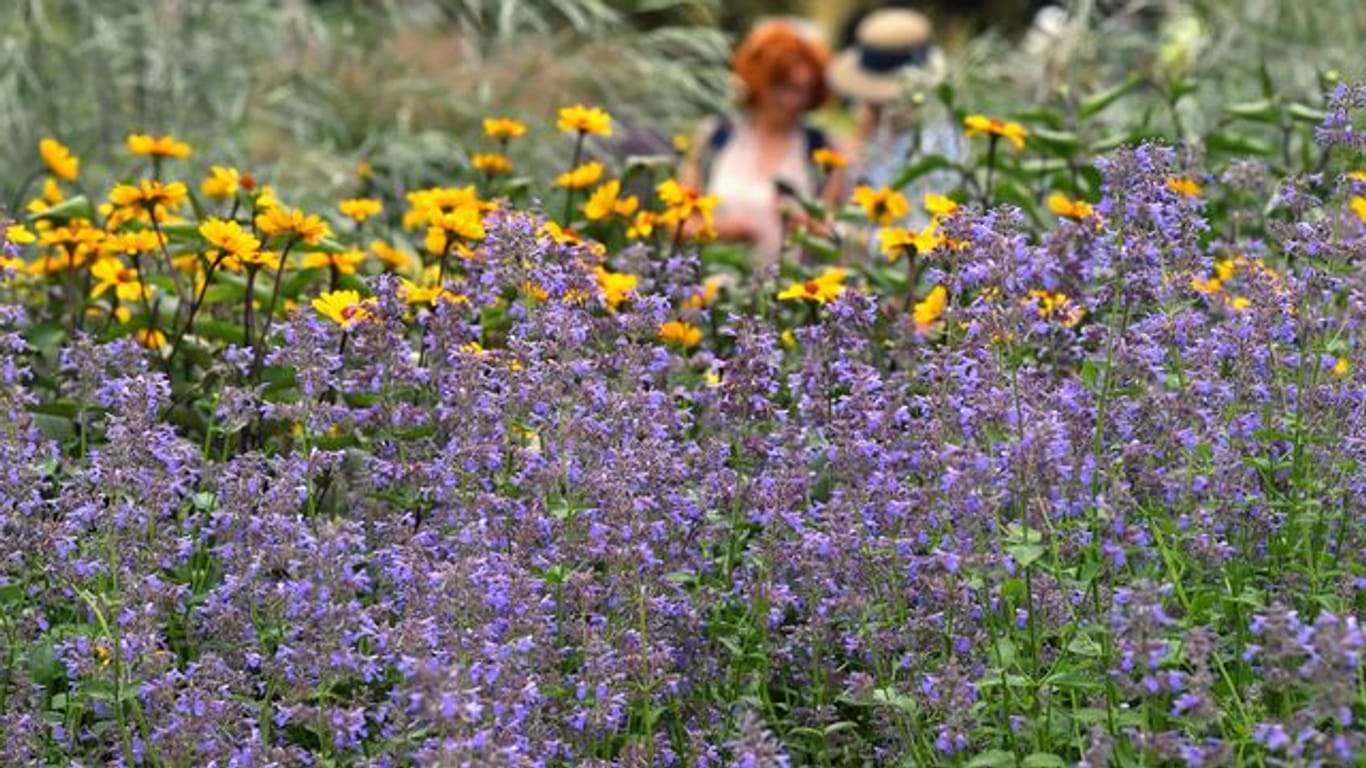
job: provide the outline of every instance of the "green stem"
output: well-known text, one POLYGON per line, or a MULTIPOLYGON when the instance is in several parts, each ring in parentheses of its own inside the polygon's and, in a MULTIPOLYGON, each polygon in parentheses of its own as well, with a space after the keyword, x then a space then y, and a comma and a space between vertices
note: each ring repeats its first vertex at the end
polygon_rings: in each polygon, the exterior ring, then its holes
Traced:
MULTIPOLYGON (((583 131, 579 131, 576 141, 571 163, 569 170, 571 173, 577 168, 579 164, 586 135, 583 131)), ((570 218, 572 211, 572 203, 575 191, 572 186, 566 186, 566 195, 564 211, 562 223, 566 227, 570 226, 570 218)))

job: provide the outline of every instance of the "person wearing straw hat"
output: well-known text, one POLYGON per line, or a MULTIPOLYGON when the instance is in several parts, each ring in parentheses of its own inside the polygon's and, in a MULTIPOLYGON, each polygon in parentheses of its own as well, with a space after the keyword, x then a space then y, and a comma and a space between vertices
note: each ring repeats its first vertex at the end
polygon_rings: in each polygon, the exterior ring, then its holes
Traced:
POLYGON ((827 75, 828 83, 837 93, 865 104, 882 105, 902 99, 912 87, 923 89, 941 81, 946 67, 943 53, 933 42, 931 21, 923 14, 912 9, 890 8, 871 12, 862 19, 856 28, 854 45, 838 54, 831 63, 827 75))
MULTIPOLYGON (((947 63, 943 52, 934 42, 932 22, 922 13, 906 8, 885 8, 868 13, 857 25, 853 44, 835 57, 827 72, 827 82, 835 93, 857 104, 859 113, 855 138, 856 169, 851 177, 875 187, 889 186, 915 154, 940 154, 954 158, 961 153, 961 140, 950 120, 926 120, 923 92, 932 89, 947 76, 947 63)), ((928 178, 918 186, 948 183, 943 179, 928 178)), ((918 225, 919 213, 915 213, 909 223, 918 225)), ((901 191, 918 197, 917 190, 907 189, 901 191)))

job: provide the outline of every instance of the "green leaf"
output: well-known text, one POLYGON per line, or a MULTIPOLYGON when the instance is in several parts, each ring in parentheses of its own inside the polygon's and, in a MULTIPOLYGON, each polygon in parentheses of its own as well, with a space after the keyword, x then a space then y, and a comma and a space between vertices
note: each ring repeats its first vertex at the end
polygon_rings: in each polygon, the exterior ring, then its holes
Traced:
POLYGON ((31 326, 24 334, 26 340, 33 348, 45 349, 59 346, 67 338, 67 330, 65 326, 54 322, 46 321, 31 326))
POLYGON ((49 685, 59 678, 65 676, 63 666, 53 652, 51 645, 46 642, 41 642, 28 653, 28 670, 30 678, 41 685, 49 685))
POLYGON ((1019 544, 1005 548, 1006 552, 1014 559, 1020 568, 1027 568, 1045 554, 1046 550, 1042 544, 1019 544))
POLYGON ((833 243, 826 239, 813 236, 807 233, 799 233, 795 238, 798 244, 818 257, 821 261, 834 262, 840 259, 841 253, 838 247, 833 243))
POLYGON ((228 283, 216 283, 205 290, 203 301, 204 306, 224 303, 239 302, 245 294, 245 286, 228 283))
POLYGON ((1008 766, 1012 767, 1018 765, 1014 753, 1000 749, 993 749, 977 754, 967 764, 967 768, 1004 768, 1008 766))
POLYGON ((243 329, 240 324, 203 318, 198 318, 195 322, 195 332, 202 337, 239 345, 245 343, 245 337, 243 329))
POLYGON ((71 420, 76 418, 81 408, 78 402, 68 399, 61 399, 31 404, 27 409, 30 413, 46 415, 71 420))
POLYGON ((1256 101, 1236 103, 1225 107, 1226 113, 1239 118, 1263 123, 1274 124, 1278 121, 1279 111, 1274 100, 1270 99, 1262 99, 1256 101))
POLYGON ((1327 117, 1327 113, 1321 110, 1299 103, 1293 103, 1287 106, 1287 112, 1293 120, 1309 123, 1316 124, 1323 122, 1327 117))
POLYGON ((849 721, 840 721, 824 727, 824 736, 828 736, 845 731, 857 729, 857 724, 849 721))
POLYGON ((1078 113, 1080 119, 1086 120, 1098 114, 1113 104, 1140 84, 1142 79, 1138 74, 1131 74, 1125 82, 1094 94, 1082 100, 1079 106, 1078 113))
POLYGON ((1081 142, 1075 133, 1070 131, 1052 130, 1044 128, 1035 128, 1030 131, 1029 138, 1031 145, 1039 145, 1055 154, 1070 158, 1081 146, 1081 142))
POLYGON ((1069 642, 1066 648, 1071 653, 1088 658, 1098 658, 1102 655, 1103 649, 1095 640, 1088 635, 1083 634, 1075 637, 1069 642))
POLYGON ((901 189, 913 181, 936 170, 952 166, 952 161, 940 155, 928 155, 908 166, 890 185, 891 189, 901 189))
POLYGON ((1212 152, 1221 152, 1232 155, 1247 155, 1252 154, 1264 156, 1268 156, 1274 153, 1274 148, 1266 142, 1249 136, 1226 132, 1221 133, 1213 133, 1205 137, 1206 148, 1212 152))
POLYGON ((1064 768, 1067 764, 1062 758, 1052 753, 1044 753, 1036 752, 1025 757, 1021 763, 1022 768, 1064 768))
POLYGON ((40 212, 31 214, 26 218, 30 222, 35 222, 41 220, 63 220, 75 218, 93 219, 93 208, 87 198, 83 195, 77 195, 61 203, 40 212))
POLYGON ((1102 682, 1095 677, 1075 670, 1056 672, 1046 678, 1043 683, 1062 690, 1069 690, 1085 692, 1098 691, 1103 687, 1102 682))

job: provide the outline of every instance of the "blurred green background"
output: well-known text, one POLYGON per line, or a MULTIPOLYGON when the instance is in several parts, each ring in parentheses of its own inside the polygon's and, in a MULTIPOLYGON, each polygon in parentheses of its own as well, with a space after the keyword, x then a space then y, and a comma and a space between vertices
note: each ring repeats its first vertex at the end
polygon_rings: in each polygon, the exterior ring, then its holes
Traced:
MULTIPOLYGON (((727 103, 729 50, 740 34, 759 15, 791 13, 811 18, 834 45, 855 12, 889 4, 852 0, 773 3, 680 0, 7 0, 0 2, 0 106, 0 206, 12 207, 31 191, 39 138, 56 135, 83 159, 83 177, 99 183, 135 172, 121 146, 128 132, 170 132, 195 146, 191 178, 212 163, 232 163, 280 186, 299 202, 347 191, 359 160, 373 161, 391 179, 434 176, 489 147, 479 135, 479 119, 494 113, 520 117, 548 137, 555 107, 577 101, 604 105, 617 117, 623 153, 667 148, 670 135, 727 103)), ((1196 131, 1225 103, 1259 94, 1263 66, 1278 88, 1289 93, 1312 91, 1326 69, 1359 77, 1366 4, 1356 0, 1078 0, 1067 5, 1072 19, 1063 37, 1038 54, 1020 49, 1037 0, 903 3, 930 12, 951 62, 960 101, 982 111, 1011 112, 1056 93, 1059 85, 1081 92, 1098 90, 1136 71, 1156 77, 1173 68, 1194 77, 1199 90, 1182 105, 1196 131)), ((557 172, 565 162, 562 141, 521 141, 513 158, 521 170, 557 172)), ((1154 108, 1154 99, 1128 101, 1126 109, 1154 108)))

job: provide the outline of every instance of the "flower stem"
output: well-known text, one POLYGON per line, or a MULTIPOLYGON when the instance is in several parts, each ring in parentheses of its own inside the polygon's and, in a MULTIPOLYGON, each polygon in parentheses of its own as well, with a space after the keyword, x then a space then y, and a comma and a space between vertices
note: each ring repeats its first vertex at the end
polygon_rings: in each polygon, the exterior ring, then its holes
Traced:
MULTIPOLYGON (((580 161, 586 134, 582 131, 579 131, 576 140, 575 146, 569 171, 572 173, 578 166, 580 161)), ((575 189, 570 185, 566 185, 566 195, 563 219, 562 223, 565 227, 569 226, 571 212, 575 189)))
POLYGON ((298 236, 293 236, 286 244, 281 253, 279 263, 274 279, 271 298, 267 306, 259 339, 260 343, 254 350, 252 372, 252 378, 255 379, 259 377, 263 360, 264 347, 282 283, 282 276, 285 269, 289 252, 298 241, 298 236))
POLYGON ((989 139, 987 163, 987 173, 983 193, 983 207, 986 208, 990 205, 992 198, 996 156, 999 139, 997 135, 992 134, 989 139))

